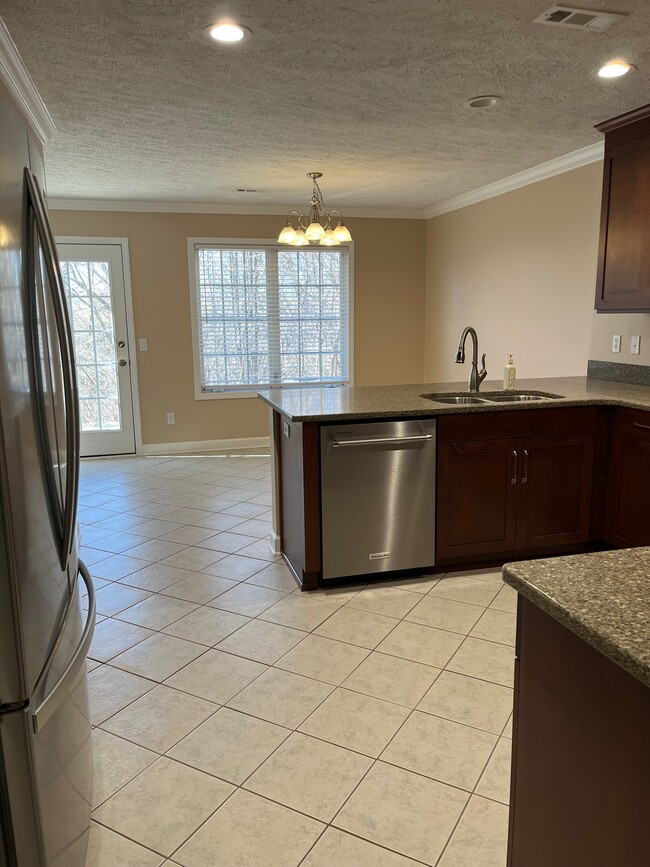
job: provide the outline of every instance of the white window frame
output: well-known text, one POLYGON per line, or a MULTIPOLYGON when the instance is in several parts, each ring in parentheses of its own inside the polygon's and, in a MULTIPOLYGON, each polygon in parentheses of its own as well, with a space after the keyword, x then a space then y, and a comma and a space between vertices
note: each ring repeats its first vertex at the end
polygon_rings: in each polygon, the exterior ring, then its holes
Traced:
MULTIPOLYGON (((189 286, 191 313, 194 388, 195 400, 234 399, 257 398, 257 389, 229 390, 214 392, 203 392, 201 385, 201 364, 200 349, 198 288, 196 268, 196 245, 217 246, 268 246, 279 247, 277 239, 188 237, 188 256, 189 286)), ((348 251, 349 276, 348 281, 349 294, 348 315, 348 386, 354 385, 354 241, 344 245, 348 251)), ((313 388, 329 387, 308 383, 284 385, 273 386, 278 389, 313 388)))

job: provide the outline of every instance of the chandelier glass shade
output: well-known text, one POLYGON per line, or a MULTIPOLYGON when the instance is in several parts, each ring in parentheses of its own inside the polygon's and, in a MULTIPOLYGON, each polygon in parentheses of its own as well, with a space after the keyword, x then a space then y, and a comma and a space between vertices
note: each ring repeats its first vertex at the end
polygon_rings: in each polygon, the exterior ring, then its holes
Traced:
POLYGON ((278 243, 290 245, 299 247, 314 244, 325 246, 337 246, 352 240, 349 230, 345 224, 340 210, 336 209, 326 211, 322 193, 318 184, 318 180, 323 174, 319 172, 311 172, 306 174, 312 181, 313 187, 308 216, 304 216, 294 209, 288 213, 286 223, 278 237, 278 243))

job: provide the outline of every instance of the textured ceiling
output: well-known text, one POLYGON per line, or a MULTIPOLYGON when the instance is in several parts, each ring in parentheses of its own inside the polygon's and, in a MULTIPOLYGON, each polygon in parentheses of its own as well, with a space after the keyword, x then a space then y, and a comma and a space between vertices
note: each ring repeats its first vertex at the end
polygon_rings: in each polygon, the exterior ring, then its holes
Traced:
POLYGON ((550 0, 247 0, 235 0, 229 5, 191 0, 1 0, 1 13, 59 129, 47 152, 51 196, 294 206, 308 200, 307 170, 322 170, 326 203, 342 207, 423 208, 600 140, 592 124, 647 102, 650 94, 650 5, 647 0, 590 0, 589 7, 630 13, 604 34, 532 24, 532 19, 551 5, 550 0), (253 30, 253 38, 239 46, 222 47, 208 42, 200 32, 205 25, 228 13, 253 30), (639 70, 618 82, 604 82, 593 76, 593 68, 618 55, 629 59, 639 70), (483 112, 465 108, 464 100, 484 93, 502 95, 503 105, 483 112), (265 194, 236 194, 236 187, 261 188, 265 194))

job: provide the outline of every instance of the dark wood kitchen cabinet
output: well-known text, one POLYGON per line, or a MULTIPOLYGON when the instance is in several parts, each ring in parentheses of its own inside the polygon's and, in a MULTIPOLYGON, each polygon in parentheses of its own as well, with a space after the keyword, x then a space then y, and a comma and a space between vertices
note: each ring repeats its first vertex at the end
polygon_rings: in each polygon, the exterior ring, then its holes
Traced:
POLYGON ((496 441, 440 443, 438 452, 437 559, 464 555, 487 557, 516 548, 517 471, 515 467, 518 439, 505 439, 496 441))
POLYGON ((648 779, 650 772, 650 688, 521 594, 518 601, 508 855, 507 867, 639 867, 650 864, 650 836, 647 831, 648 779))
POLYGON ((591 492, 593 465, 594 438, 591 433, 569 436, 529 438, 520 442, 521 467, 518 496, 516 545, 517 549, 534 549, 574 544, 587 541, 589 537, 591 492))
POLYGON ((590 540, 593 534, 592 505, 595 441, 599 426, 596 414, 591 410, 503 413, 489 417, 482 415, 478 425, 470 415, 440 420, 437 492, 438 496, 437 563, 448 563, 495 558, 550 549, 568 549, 590 540), (520 436, 496 438, 508 429, 520 436))
POLYGON ((607 498, 607 518, 605 528, 606 541, 618 548, 650 545, 650 413, 619 408, 614 420, 609 459, 610 471, 607 498))
POLYGON ((600 124, 595 128, 605 134, 605 145, 596 300, 596 309, 600 311, 650 310, 650 104, 600 124))

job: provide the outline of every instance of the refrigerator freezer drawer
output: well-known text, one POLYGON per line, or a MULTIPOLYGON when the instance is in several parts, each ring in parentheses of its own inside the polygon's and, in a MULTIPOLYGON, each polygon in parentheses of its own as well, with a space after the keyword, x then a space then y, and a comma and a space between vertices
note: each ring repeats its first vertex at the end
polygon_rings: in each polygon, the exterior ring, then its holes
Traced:
POLYGON ((436 421, 427 419, 397 422, 375 422, 367 424, 324 426, 321 431, 322 575, 324 580, 361 575, 431 567, 434 563, 435 521, 436 421))
POLYGON ((88 612, 82 610, 80 592, 76 589, 50 661, 28 707, 4 715, 0 727, 0 770, 4 769, 4 779, 0 784, 8 796, 8 804, 3 801, 4 825, 10 834, 9 850, 19 867, 84 867, 90 822, 92 775, 91 725, 89 719, 86 665, 87 646, 92 636, 95 615, 94 594, 90 585, 88 612))

